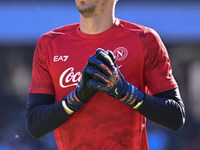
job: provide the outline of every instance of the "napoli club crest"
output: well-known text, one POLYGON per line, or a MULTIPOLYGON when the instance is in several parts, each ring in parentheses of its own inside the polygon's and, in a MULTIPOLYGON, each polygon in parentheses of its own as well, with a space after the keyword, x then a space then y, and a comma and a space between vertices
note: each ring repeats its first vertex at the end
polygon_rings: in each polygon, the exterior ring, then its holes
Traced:
POLYGON ((121 61, 125 59, 128 55, 128 50, 126 48, 122 47, 119 47, 115 49, 113 53, 115 57, 116 61, 121 61))

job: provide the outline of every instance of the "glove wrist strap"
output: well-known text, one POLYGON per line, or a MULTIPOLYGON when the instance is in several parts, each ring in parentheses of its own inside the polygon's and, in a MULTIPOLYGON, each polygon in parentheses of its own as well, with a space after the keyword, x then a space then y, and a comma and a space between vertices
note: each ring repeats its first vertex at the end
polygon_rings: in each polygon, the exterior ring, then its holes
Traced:
POLYGON ((128 83, 128 85, 126 93, 124 98, 123 98, 119 100, 121 101, 127 105, 135 109, 136 109, 142 104, 143 100, 145 94, 134 86, 132 84, 128 83))
POLYGON ((75 90, 70 93, 70 94, 63 98, 65 99, 62 100, 65 100, 67 106, 70 110, 74 111, 78 111, 85 103, 81 102, 79 98, 77 97, 76 92, 76 88, 75 90))

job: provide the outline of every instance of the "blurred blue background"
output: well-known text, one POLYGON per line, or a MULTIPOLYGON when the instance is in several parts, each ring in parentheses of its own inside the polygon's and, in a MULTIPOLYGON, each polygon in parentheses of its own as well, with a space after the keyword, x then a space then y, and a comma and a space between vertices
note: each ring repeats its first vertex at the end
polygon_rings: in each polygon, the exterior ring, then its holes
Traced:
MULTIPOLYGON (((75 5, 74 0, 0 0, 0 90, 0 150, 53 150, 57 149, 54 137, 52 133, 50 133, 40 139, 33 139, 27 132, 25 126, 25 120, 26 100, 27 94, 31 79, 32 59, 35 46, 40 36, 46 32, 55 28, 69 24, 79 22, 79 15, 75 5)), ((155 29, 160 35, 168 50, 170 56, 173 69, 173 73, 179 85, 180 91, 186 107, 186 122, 183 128, 179 131, 175 133, 165 129, 147 120, 147 125, 148 139, 150 150, 199 150, 200 148, 200 84, 199 80, 200 76, 200 0, 192 0, 188 1, 182 0, 120 0, 117 5, 116 12, 117 17, 128 21, 144 25, 155 29)))

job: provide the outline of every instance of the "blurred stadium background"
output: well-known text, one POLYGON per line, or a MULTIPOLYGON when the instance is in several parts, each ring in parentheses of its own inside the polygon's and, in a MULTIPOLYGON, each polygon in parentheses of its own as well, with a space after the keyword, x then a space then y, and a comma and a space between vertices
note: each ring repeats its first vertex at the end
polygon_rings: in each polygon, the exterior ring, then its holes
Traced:
MULTIPOLYGON (((0 0, 0 114, 1 118, 0 123, 0 150, 55 150, 56 146, 53 134, 50 133, 40 139, 33 139, 27 132, 25 126, 25 119, 26 99, 29 86, 31 80, 32 58, 35 46, 38 39, 43 33, 58 27, 73 23, 79 22, 79 14, 76 9, 74 0, 0 0)), ((147 26, 155 29, 160 35, 168 50, 171 60, 174 75, 180 87, 181 92, 186 108, 186 122, 183 128, 179 131, 175 133, 167 130, 147 120, 148 139, 150 150, 200 150, 200 85, 200 1, 198 0, 137 0, 120 0, 117 6, 116 16, 122 19, 147 26)))

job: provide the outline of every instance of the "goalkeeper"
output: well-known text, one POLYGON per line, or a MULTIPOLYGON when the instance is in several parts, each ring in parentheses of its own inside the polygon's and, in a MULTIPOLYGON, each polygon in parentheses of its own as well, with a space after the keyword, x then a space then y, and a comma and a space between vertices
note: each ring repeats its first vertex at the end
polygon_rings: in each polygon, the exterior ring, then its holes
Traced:
POLYGON ((185 122, 185 111, 183 102, 180 95, 178 86, 173 76, 169 58, 167 51, 158 34, 153 30, 147 27, 115 18, 114 14, 115 6, 118 0, 75 0, 78 9, 81 14, 81 18, 80 23, 64 26, 49 32, 40 37, 35 50, 33 60, 32 79, 29 91, 26 117, 27 121, 27 128, 30 134, 35 138, 39 138, 52 131, 54 132, 58 150, 119 150, 148 150, 148 146, 146 128, 146 118, 170 130, 175 131, 179 130, 185 122))

